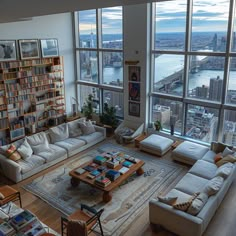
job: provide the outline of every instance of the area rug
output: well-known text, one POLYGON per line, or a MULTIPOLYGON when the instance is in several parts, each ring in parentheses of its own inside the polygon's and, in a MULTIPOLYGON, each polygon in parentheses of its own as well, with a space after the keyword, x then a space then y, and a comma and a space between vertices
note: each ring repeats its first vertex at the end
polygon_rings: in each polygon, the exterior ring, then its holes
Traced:
POLYGON ((174 186, 187 171, 186 167, 180 165, 170 161, 124 147, 120 145, 115 145, 111 143, 105 143, 100 146, 81 155, 54 170, 42 176, 37 178, 32 182, 22 187, 31 192, 39 197, 55 208, 56 208, 66 215, 68 215, 79 209, 81 203, 86 204, 97 209, 105 208, 105 210, 101 217, 102 221, 102 224, 105 235, 122 235, 127 229, 129 225, 141 214, 144 209, 148 207, 149 198, 155 197, 165 191, 169 188, 174 186), (112 192, 112 201, 105 203, 102 200, 102 196, 103 192, 92 187, 86 184, 82 183, 77 187, 72 187, 70 183, 70 177, 68 174, 69 171, 86 162, 93 159, 96 155, 110 151, 121 151, 140 159, 141 159, 146 163, 143 167, 145 173, 141 176, 133 175, 119 187, 112 192))

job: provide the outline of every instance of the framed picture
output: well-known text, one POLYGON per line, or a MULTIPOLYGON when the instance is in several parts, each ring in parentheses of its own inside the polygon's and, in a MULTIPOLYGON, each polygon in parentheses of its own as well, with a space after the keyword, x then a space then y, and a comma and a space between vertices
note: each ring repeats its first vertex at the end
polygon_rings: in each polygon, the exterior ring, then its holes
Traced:
POLYGON ((130 102, 129 103, 129 115, 134 116, 140 117, 140 103, 130 102))
POLYGON ((129 100, 136 101, 140 101, 140 83, 130 82, 129 83, 129 100))
POLYGON ((9 61, 18 59, 16 57, 16 41, 14 40, 0 40, 0 61, 9 61))
POLYGON ((128 69, 129 77, 129 81, 140 82, 140 75, 141 67, 139 66, 129 66, 128 69))
POLYGON ((59 54, 58 44, 58 40, 56 39, 41 39, 41 50, 42 56, 43 58, 48 57, 58 56, 59 54))
POLYGON ((21 59, 29 59, 40 58, 39 45, 38 40, 36 39, 32 39, 28 40, 19 40, 19 44, 20 54, 21 59))

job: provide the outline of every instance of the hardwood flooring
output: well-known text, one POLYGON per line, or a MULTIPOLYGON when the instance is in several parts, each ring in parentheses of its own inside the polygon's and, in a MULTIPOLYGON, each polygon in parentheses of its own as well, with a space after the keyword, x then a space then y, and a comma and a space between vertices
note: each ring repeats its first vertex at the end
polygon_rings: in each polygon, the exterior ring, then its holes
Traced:
MULTIPOLYGON (((44 223, 50 227, 57 232, 60 233, 60 220, 62 213, 55 209, 39 198, 21 188, 25 184, 32 181, 32 180, 41 175, 53 170, 64 163, 66 161, 62 161, 56 165, 45 170, 40 173, 33 176, 17 184, 13 183, 4 177, 0 175, 0 181, 1 185, 8 184, 17 189, 21 192, 23 208, 29 209, 31 211, 44 223)), ((236 226, 235 222, 236 216, 236 179, 232 184, 229 190, 220 206, 215 214, 208 227, 203 236, 236 236, 236 226)), ((153 232, 149 224, 148 213, 148 207, 141 216, 132 224, 128 230, 124 235, 127 236, 174 236, 175 234, 169 232, 164 229, 158 232, 153 232)), ((170 152, 162 158, 170 159, 170 152)), ((133 148, 134 144, 127 146, 133 148)))

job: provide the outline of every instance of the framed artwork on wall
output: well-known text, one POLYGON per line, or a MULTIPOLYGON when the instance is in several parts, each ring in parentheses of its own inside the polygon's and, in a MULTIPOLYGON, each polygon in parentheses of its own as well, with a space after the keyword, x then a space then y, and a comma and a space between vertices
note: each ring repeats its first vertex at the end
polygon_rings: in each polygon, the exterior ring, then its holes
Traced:
POLYGON ((16 41, 14 40, 0 40, 0 61, 9 61, 18 59, 15 57, 17 57, 16 50, 16 41))
POLYGON ((28 39, 26 40, 19 40, 19 42, 20 56, 22 60, 27 59, 29 59, 40 58, 39 45, 38 40, 36 39, 28 39))
POLYGON ((141 67, 139 66, 129 66, 128 69, 129 77, 129 81, 138 82, 140 82, 140 75, 141 67))
POLYGON ((41 44, 41 50, 42 56, 43 58, 57 56, 59 55, 58 42, 58 40, 56 39, 42 39, 40 40, 41 44))
POLYGON ((129 82, 129 100, 134 101, 140 101, 140 83, 129 82))
POLYGON ((129 115, 133 116, 140 117, 140 103, 130 102, 129 103, 129 115))

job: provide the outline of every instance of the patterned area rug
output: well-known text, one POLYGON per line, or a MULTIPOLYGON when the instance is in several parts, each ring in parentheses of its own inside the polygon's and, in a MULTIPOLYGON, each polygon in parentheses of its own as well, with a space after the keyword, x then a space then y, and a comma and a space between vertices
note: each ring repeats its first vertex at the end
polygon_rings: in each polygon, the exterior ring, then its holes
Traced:
POLYGON ((104 208, 106 209, 102 215, 102 224, 105 235, 122 235, 130 224, 141 214, 144 209, 148 207, 148 202, 151 197, 155 197, 169 188, 176 184, 180 177, 186 173, 186 168, 180 165, 164 159, 155 157, 139 151, 134 151, 119 145, 115 145, 111 143, 106 143, 68 162, 64 165, 36 179, 32 182, 24 186, 24 188, 42 199, 65 214, 68 215, 80 208, 80 204, 84 203, 97 209, 104 208), (145 161, 145 165, 143 166, 144 174, 140 176, 134 175, 132 176, 120 186, 112 192, 113 200, 106 204, 102 200, 102 192, 86 184, 82 183, 77 187, 72 187, 70 183, 70 177, 68 173, 71 169, 75 168, 81 164, 93 159, 96 155, 108 151, 121 151, 134 156, 145 161))

